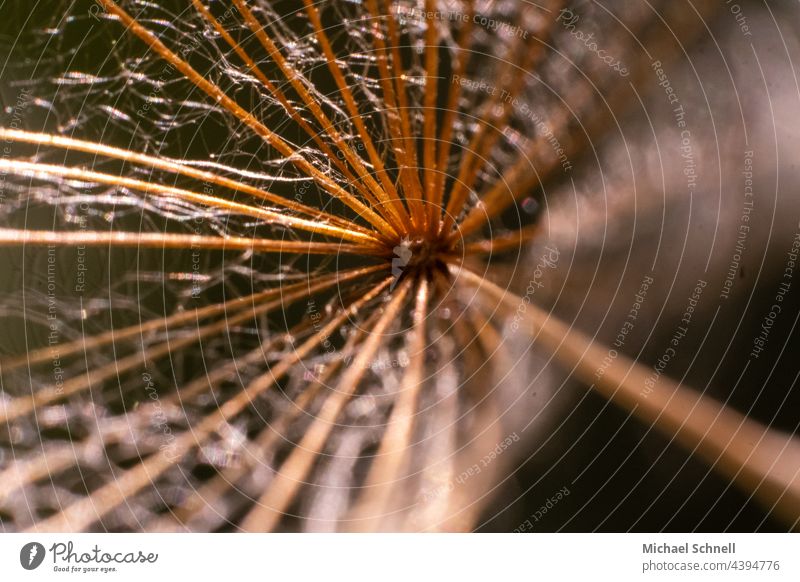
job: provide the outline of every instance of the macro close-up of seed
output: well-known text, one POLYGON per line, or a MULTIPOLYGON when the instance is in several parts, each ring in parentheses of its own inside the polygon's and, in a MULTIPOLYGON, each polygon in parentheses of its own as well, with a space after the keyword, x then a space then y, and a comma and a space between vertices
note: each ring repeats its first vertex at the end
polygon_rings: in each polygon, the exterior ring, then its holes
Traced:
POLYGON ((799 8, 797 2, 438 0, 77 0, 0 4, 0 100, 0 525, 4 533, 135 532, 791 532, 800 528, 800 368, 796 365, 800 237, 799 8))

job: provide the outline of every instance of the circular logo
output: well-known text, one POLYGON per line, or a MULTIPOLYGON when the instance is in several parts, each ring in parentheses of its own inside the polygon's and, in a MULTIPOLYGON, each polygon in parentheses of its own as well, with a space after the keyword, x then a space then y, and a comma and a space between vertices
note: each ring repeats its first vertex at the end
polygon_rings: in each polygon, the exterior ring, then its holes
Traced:
POLYGON ((23 568, 27 570, 33 570, 40 566, 45 557, 45 549, 43 545, 37 542, 30 542, 23 546, 20 552, 20 562, 23 568))

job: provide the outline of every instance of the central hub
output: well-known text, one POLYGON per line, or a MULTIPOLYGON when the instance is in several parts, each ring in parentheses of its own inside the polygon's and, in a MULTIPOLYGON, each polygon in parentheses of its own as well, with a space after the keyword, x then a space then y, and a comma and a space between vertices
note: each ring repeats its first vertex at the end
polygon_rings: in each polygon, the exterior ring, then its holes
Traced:
POLYGON ((421 237, 416 237, 401 242, 400 249, 408 249, 404 252, 409 256, 408 266, 417 267, 428 264, 433 260, 439 252, 438 241, 433 242, 421 237))
POLYGON ((414 273, 427 272, 428 274, 435 269, 446 269, 444 258, 447 253, 442 240, 423 236, 411 236, 403 239, 392 249, 393 253, 391 261, 392 274, 398 280, 402 277, 414 273))

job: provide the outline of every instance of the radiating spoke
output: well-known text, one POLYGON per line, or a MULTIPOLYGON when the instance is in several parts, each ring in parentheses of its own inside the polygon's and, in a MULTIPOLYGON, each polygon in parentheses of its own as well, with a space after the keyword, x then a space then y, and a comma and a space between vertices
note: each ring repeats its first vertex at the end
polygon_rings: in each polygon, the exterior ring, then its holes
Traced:
POLYGON ((269 312, 277 308, 284 308, 298 299, 323 290, 342 282, 362 275, 362 272, 352 272, 348 275, 310 285, 301 283, 286 287, 278 298, 255 305, 251 308, 217 322, 196 328, 182 336, 149 347, 103 366, 90 370, 84 375, 74 377, 59 386, 51 386, 40 388, 29 396, 19 396, 7 402, 0 403, 0 424, 29 413, 34 410, 88 389, 122 373, 166 356, 173 352, 195 344, 205 338, 224 333, 233 326, 269 312))
POLYGON ((249 28, 264 47, 271 59, 275 61, 286 78, 321 125, 334 142, 344 157, 365 184, 368 201, 372 203, 377 212, 385 216, 398 232, 404 233, 405 229, 402 215, 399 211, 402 205, 395 205, 397 197, 390 180, 387 184, 394 196, 389 196, 367 170, 359 156, 349 145, 325 114, 315 98, 310 93, 307 87, 301 79, 301 74, 288 63, 263 27, 243 0, 233 0, 249 28))
POLYGON ((326 191, 341 201, 378 229, 386 237, 395 232, 389 224, 371 209, 366 206, 334 180, 327 176, 302 156, 285 140, 269 129, 252 114, 244 109, 232 99, 217 85, 206 79, 187 62, 168 48, 150 31, 143 26, 112 0, 97 0, 110 13, 116 15, 125 26, 153 50, 182 73, 187 79, 235 116, 276 149, 298 168, 312 178, 326 191))
POLYGON ((379 79, 386 108, 387 123, 389 127, 392 145, 399 168, 400 179, 412 223, 418 226, 423 220, 421 203, 423 192, 417 169, 415 141, 412 136, 405 86, 405 71, 399 53, 399 38, 396 33, 394 17, 388 4, 383 16, 379 10, 377 0, 367 0, 368 10, 374 19, 372 36, 379 73, 379 79), (388 49, 380 28, 380 19, 385 15, 390 45, 388 49))
MULTIPOLYGON (((210 11, 201 0, 192 0, 195 7, 202 16, 207 20, 247 66, 269 93, 279 101, 289 114, 289 115, 306 133, 335 166, 339 169, 352 186, 356 188, 366 200, 375 200, 372 196, 368 187, 355 177, 347 165, 331 148, 322 138, 319 132, 313 129, 281 89, 273 84, 258 65, 239 43, 235 40, 218 19, 214 17, 210 11)), ((327 128, 323 130, 329 137, 333 137, 327 128)), ((317 119, 323 122, 323 117, 317 119)), ((307 90, 303 95, 308 96, 307 90)), ((348 155, 353 155, 349 150, 348 155)))
POLYGON ((303 359, 346 321, 350 317, 365 305, 376 298, 391 282, 391 278, 383 281, 339 314, 309 339, 279 362, 276 366, 254 380, 242 391, 224 403, 216 410, 192 426, 190 430, 176 437, 171 446, 171 455, 156 454, 149 457, 134 467, 117 476, 114 480, 95 491, 88 497, 75 502, 48 519, 35 525, 33 529, 40 531, 82 530, 105 515, 160 476, 188 453, 237 416, 252 403, 254 399, 291 371, 292 366, 303 359))
POLYGON ((55 135, 0 128, 0 139, 7 141, 48 146, 97 155, 128 162, 193 178, 201 181, 218 185, 236 192, 242 192, 319 221, 339 226, 371 237, 377 241, 374 232, 342 218, 302 204, 292 199, 286 198, 263 189, 229 178, 217 173, 197 169, 183 162, 177 162, 164 157, 151 156, 102 144, 55 135))
MULTIPOLYGON (((429 18, 426 24, 424 57, 425 61, 425 70, 423 112, 423 126, 422 137, 424 198, 427 204, 426 209, 426 223, 432 232, 441 212, 439 208, 432 206, 436 181, 437 169, 436 147, 437 129, 436 119, 437 115, 439 52, 437 27, 434 18, 429 18)), ((425 0, 425 10, 431 14, 436 12, 437 4, 436 0, 425 0)))
POLYGON ((15 160, 0 160, 0 171, 24 175, 39 176, 55 176, 75 179, 135 190, 148 194, 175 198, 217 209, 261 219, 266 224, 277 225, 322 235, 330 236, 374 246, 376 241, 372 236, 350 229, 288 215, 248 204, 244 204, 205 194, 136 179, 72 167, 15 160))
POLYGON ((354 509, 348 521, 348 527, 361 531, 377 531, 387 510, 393 490, 399 486, 398 476, 409 453, 408 449, 411 439, 417 402, 424 378, 424 371, 426 351, 426 335, 425 324, 428 314, 429 290, 427 280, 422 280, 418 286, 412 327, 408 341, 409 365, 405 373, 383 436, 378 450, 363 487, 362 500, 354 509))
POLYGON ((382 315, 375 324, 350 367, 345 371, 336 387, 335 391, 326 401, 310 427, 306 431, 303 439, 280 468, 279 472, 250 512, 243 520, 241 526, 244 531, 269 531, 273 530, 304 481, 314 461, 323 448, 341 410, 351 398, 383 340, 383 335, 398 315, 404 303, 411 282, 407 281, 397 289, 382 315))
POLYGON ((498 307, 524 318, 525 324, 519 327, 520 331, 552 353, 571 373, 608 399, 679 442, 711 463, 719 471, 748 491, 789 524, 796 524, 800 517, 800 438, 764 426, 733 409, 666 377, 648 391, 643 390, 651 370, 621 354, 608 365, 607 360, 608 349, 554 316, 530 303, 524 311, 516 310, 522 299, 470 271, 453 267, 453 276, 476 288, 492 302, 491 309, 498 307), (604 368, 604 373, 598 378, 596 372, 604 368))
POLYGON ((409 216, 405 207, 400 200, 399 195, 390 176, 386 170, 382 157, 378 152, 363 119, 350 87, 343 73, 321 21, 319 13, 312 0, 303 0, 306 10, 326 59, 326 63, 336 83, 342 98, 358 133, 359 138, 364 145, 370 160, 385 190, 385 195, 382 200, 394 209, 395 215, 401 220, 400 231, 403 235, 408 233, 408 227, 407 223, 409 216))
MULTIPOLYGON (((7 372, 23 365, 33 366, 46 361, 52 361, 53 354, 57 353, 59 358, 64 358, 76 353, 91 351, 112 343, 116 343, 142 336, 155 331, 166 330, 188 323, 199 322, 203 319, 252 307, 263 301, 291 290, 288 286, 268 289, 253 294, 238 296, 226 301, 175 313, 169 316, 160 317, 143 323, 109 331, 93 336, 81 338, 67 343, 57 344, 29 352, 21 356, 0 361, 0 370, 7 372)), ((345 271, 320 277, 316 282, 322 284, 329 282, 346 282, 350 275, 364 276, 385 269, 382 264, 349 272, 345 271)))
MULTIPOLYGON (((468 0, 465 20, 459 33, 456 51, 456 62, 451 83, 449 87, 448 99, 443 116, 439 139, 440 148, 438 154, 437 166, 438 170, 435 177, 432 205, 438 210, 442 203, 446 184, 455 121, 459 108, 459 102, 462 92, 461 80, 465 75, 471 54, 472 35, 475 13, 475 0, 468 0)), ((436 226, 440 227, 437 221, 436 226)))
POLYGON ((363 336, 363 330, 359 329, 353 332, 343 347, 330 362, 326 363, 321 373, 313 379, 297 397, 287 411, 265 427, 254 440, 252 447, 243 458, 240 464, 225 468, 220 474, 197 489, 173 512, 173 516, 153 528, 156 531, 173 529, 176 524, 175 518, 183 524, 187 524, 193 516, 199 513, 214 511, 213 504, 218 499, 239 480, 251 472, 257 463, 263 463, 266 456, 278 446, 294 420, 303 414, 308 414, 309 409, 319 397, 323 387, 340 369, 345 358, 350 357, 363 336))
POLYGON ((15 229, 0 229, 0 246, 37 245, 91 246, 108 248, 117 247, 136 248, 230 250, 265 252, 287 254, 313 254, 328 255, 351 254, 367 256, 381 256, 383 251, 363 247, 359 245, 347 244, 264 239, 258 238, 227 237, 145 232, 93 231, 46 231, 15 229))
POLYGON ((524 227, 517 231, 506 233, 491 239, 481 240, 471 242, 464 244, 464 252, 466 256, 473 256, 476 254, 493 254, 513 250, 522 251, 526 243, 542 235, 542 226, 538 223, 524 227))

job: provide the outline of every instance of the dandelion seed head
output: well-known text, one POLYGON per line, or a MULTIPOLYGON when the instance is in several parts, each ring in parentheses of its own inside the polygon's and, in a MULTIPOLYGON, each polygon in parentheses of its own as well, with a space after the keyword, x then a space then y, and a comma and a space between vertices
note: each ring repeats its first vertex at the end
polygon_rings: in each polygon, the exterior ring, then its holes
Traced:
MULTIPOLYGON (((324 522, 332 529, 391 530, 473 528, 489 495, 524 451, 522 445, 454 494, 458 467, 527 423, 512 412, 536 407, 534 433, 556 416, 546 405, 556 400, 557 383, 538 380, 536 405, 516 405, 530 382, 526 318, 506 326, 507 301, 490 281, 506 277, 509 288, 530 266, 529 243, 542 237, 548 187, 570 180, 571 163, 595 146, 590 139, 610 125, 614 112, 597 94, 612 92, 616 82, 555 23, 559 2, 462 2, 426 3, 414 1, 293 2, 137 2, 97 0, 104 12, 90 27, 104 31, 84 49, 61 50, 92 16, 77 13, 31 44, 55 70, 39 74, 31 95, 4 109, 11 117, 27 106, 37 111, 18 127, 0 127, 15 152, 0 163, 8 181, 0 211, 10 227, 0 229, 0 239, 25 251, 25 295, 7 304, 14 331, 0 370, 15 377, 0 392, 9 437, 0 443, 0 458, 12 451, 31 467, 22 488, 33 512, 14 511, 12 528, 138 530, 312 530, 324 522), (49 485, 35 477, 43 430, 53 473, 49 485), (26 373, 40 389, 20 390, 26 373)), ((615 24, 610 14, 580 2, 595 32, 615 24)), ((636 33, 651 20, 624 22, 636 33)))

